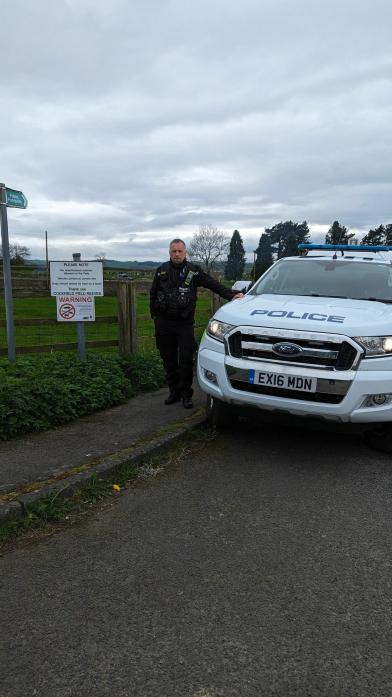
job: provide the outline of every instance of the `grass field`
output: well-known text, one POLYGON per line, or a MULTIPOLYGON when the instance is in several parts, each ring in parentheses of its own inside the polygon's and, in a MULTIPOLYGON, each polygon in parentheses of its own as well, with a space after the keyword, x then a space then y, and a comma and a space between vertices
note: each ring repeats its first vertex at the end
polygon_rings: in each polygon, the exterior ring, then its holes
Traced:
MULTIPOLYGON (((77 341, 75 323, 67 324, 59 321, 56 325, 40 326, 15 327, 15 333, 16 347, 39 345, 51 345, 57 343, 72 342, 77 341)), ((43 318, 56 319, 56 301, 54 297, 44 296, 46 297, 14 298, 14 319, 24 319, 43 318)), ((137 299, 137 333, 139 338, 138 346, 153 346, 154 325, 149 315, 148 296, 140 295, 137 299)), ((117 324, 85 322, 85 333, 86 341, 115 340, 118 336, 118 328, 117 324)), ((202 295, 198 300, 195 335, 200 337, 211 314, 210 307, 210 295, 202 295)), ((117 298, 113 296, 97 297, 95 303, 97 317, 117 316, 117 298)), ((6 329, 0 326, 0 348, 6 348, 6 329)), ((0 298, 0 319, 5 319, 5 313, 4 298, 0 298)))

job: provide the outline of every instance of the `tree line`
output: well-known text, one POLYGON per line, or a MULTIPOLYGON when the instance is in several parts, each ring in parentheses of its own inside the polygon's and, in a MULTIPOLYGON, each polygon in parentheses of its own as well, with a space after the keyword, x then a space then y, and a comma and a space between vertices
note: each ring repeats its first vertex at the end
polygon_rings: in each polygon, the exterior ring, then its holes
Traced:
MULTIPOLYGON (((191 260, 201 263, 207 272, 212 273, 223 266, 224 277, 230 281, 241 280, 244 276, 246 261, 246 256, 242 238, 239 231, 235 229, 230 239, 223 231, 211 225, 200 226, 198 233, 193 236, 188 250, 191 260)), ((310 232, 307 222, 297 223, 290 220, 276 224, 262 233, 257 247, 254 251, 254 265, 253 274, 256 279, 271 266, 274 260, 289 256, 299 255, 298 244, 311 242, 310 232)), ((371 230, 360 240, 360 244, 385 245, 392 245, 392 224, 383 224, 371 230)), ((325 244, 349 244, 354 236, 347 228, 335 220, 325 235, 325 244)))

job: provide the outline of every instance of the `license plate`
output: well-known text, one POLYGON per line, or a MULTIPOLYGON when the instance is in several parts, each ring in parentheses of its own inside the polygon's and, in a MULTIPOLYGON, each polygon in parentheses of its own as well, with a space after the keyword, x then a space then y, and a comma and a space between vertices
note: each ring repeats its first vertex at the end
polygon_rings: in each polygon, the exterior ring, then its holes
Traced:
POLYGON ((258 371, 251 369, 249 371, 248 382, 255 385, 309 392, 316 392, 317 378, 311 378, 298 375, 292 375, 268 372, 264 371, 258 371))

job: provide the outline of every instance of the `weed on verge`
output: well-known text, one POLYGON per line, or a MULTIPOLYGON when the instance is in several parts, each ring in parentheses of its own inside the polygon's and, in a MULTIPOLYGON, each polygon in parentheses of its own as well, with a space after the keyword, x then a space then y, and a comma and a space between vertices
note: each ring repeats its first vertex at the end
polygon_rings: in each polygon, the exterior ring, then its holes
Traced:
POLYGON ((182 462, 188 455, 196 453, 206 447, 211 440, 215 438, 215 432, 205 428, 198 428, 185 434, 181 442, 175 444, 166 453, 151 457, 137 465, 124 463, 116 468, 105 478, 94 475, 68 498, 63 495, 64 490, 59 489, 55 492, 31 505, 23 518, 4 522, 0 524, 0 552, 8 551, 18 542, 31 542, 46 537, 67 526, 78 522, 89 512, 96 509, 106 501, 111 501, 139 481, 143 481, 154 478, 182 462))

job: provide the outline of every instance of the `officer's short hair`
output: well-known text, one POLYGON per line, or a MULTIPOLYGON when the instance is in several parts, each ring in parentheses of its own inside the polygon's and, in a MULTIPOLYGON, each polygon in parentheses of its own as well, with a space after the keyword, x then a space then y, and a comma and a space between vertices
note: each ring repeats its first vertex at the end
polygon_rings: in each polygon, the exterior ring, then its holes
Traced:
POLYGON ((186 246, 185 242, 181 239, 180 238, 176 238, 172 240, 171 241, 169 245, 169 249, 170 248, 172 244, 176 244, 180 243, 184 245, 185 248, 186 246))

